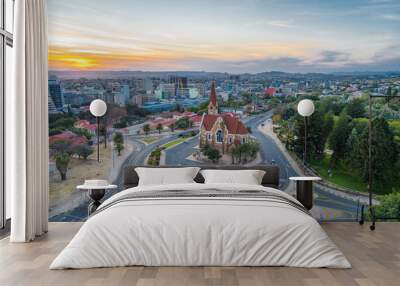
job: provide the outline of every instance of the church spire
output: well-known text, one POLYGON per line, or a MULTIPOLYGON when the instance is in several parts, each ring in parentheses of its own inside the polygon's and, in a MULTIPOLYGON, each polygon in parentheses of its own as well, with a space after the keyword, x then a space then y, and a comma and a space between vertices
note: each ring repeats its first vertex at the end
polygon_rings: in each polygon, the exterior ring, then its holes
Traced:
POLYGON ((216 92, 215 87, 215 83, 213 80, 211 87, 210 95, 210 99, 208 107, 208 114, 210 114, 214 115, 218 114, 218 105, 216 92))

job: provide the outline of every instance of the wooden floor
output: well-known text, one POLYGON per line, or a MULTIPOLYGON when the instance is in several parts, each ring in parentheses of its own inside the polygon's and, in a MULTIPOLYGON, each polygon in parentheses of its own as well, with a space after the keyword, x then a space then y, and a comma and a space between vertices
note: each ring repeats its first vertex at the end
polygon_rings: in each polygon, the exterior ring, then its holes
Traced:
POLYGON ((350 261, 354 267, 348 270, 334 269, 311 269, 280 267, 136 267, 78 270, 48 270, 49 264, 68 242, 80 227, 81 223, 50 223, 50 231, 46 236, 32 243, 26 244, 10 244, 7 238, 0 241, 0 286, 35 285, 69 286, 92 285, 138 285, 142 286, 163 285, 171 286, 188 285, 225 285, 229 286, 240 285, 291 285, 380 285, 385 286, 400 285, 400 223, 379 223, 375 232, 369 230, 368 225, 360 226, 356 223, 324 223, 323 227, 350 261))

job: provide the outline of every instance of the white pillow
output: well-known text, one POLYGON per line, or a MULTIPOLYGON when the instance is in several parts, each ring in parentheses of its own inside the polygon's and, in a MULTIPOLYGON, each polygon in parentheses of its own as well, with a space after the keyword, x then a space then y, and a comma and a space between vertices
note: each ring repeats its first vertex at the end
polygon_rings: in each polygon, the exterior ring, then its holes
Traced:
POLYGON ((257 185, 261 185, 264 176, 266 172, 261 170, 217 170, 207 169, 200 172, 204 178, 206 184, 213 183, 229 183, 238 184, 257 185))
POLYGON ((139 177, 138 186, 159 185, 173 184, 177 184, 194 183, 194 179, 201 168, 197 167, 173 168, 154 168, 136 167, 135 170, 139 177))

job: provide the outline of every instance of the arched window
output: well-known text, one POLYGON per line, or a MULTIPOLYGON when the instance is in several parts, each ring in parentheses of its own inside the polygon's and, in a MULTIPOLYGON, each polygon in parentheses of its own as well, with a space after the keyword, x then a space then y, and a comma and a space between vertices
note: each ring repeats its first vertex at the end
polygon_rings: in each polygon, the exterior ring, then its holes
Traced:
POLYGON ((222 130, 218 130, 216 134, 216 140, 218 143, 222 143, 223 141, 223 134, 222 130))

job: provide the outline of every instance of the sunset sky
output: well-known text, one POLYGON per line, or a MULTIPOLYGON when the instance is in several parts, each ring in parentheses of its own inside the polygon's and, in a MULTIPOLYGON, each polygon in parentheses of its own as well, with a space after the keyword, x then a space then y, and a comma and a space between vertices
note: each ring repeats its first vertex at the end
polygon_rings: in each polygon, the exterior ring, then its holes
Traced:
POLYGON ((338 1, 262 0, 203 0, 199 1, 157 0, 138 1, 134 0, 48 0, 49 24, 49 61, 50 69, 65 70, 93 70, 212 71, 238 73, 277 70, 291 72, 371 71, 400 70, 400 0, 342 0, 338 1))

